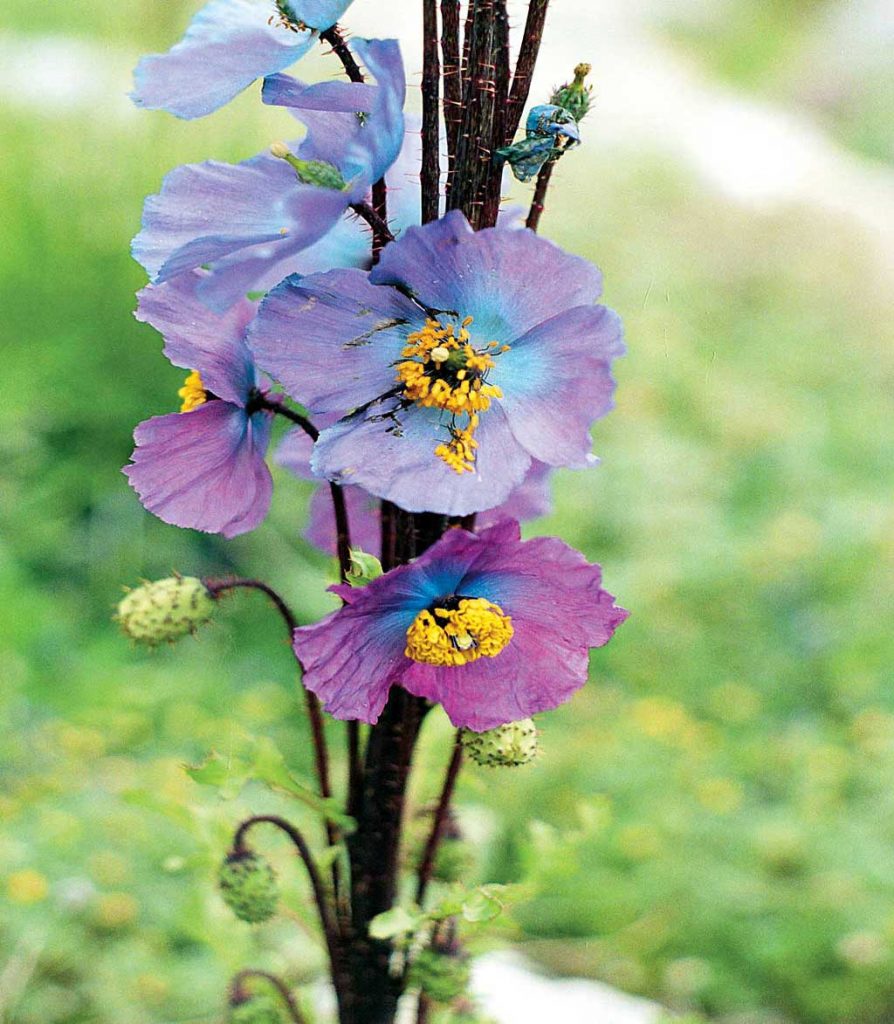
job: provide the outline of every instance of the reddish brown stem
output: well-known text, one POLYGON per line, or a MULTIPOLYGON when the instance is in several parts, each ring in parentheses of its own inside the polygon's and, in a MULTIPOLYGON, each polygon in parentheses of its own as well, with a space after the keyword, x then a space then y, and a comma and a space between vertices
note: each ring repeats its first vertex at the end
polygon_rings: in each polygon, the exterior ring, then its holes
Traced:
POLYGON ((280 978, 268 972, 255 969, 246 969, 237 973, 233 978, 230 985, 230 1006, 234 1007, 248 1000, 248 995, 245 990, 245 982, 253 980, 263 980, 269 984, 277 991, 287 1008, 291 1021, 295 1024, 306 1024, 306 1020, 290 990, 280 978))
POLYGON ((438 47, 438 31, 437 0, 422 0, 423 16, 422 126, 421 201, 421 218, 423 224, 437 219, 439 212, 440 161, 439 144, 439 87, 440 69, 438 47))
POLYGON ((504 145, 511 143, 519 124, 529 95, 532 78, 539 52, 548 8, 549 0, 530 0, 524 31, 507 104, 504 145))
POLYGON ((354 82, 364 82, 364 76, 358 64, 346 42, 339 26, 335 25, 320 34, 321 41, 328 43, 341 61, 348 78, 354 82))
POLYGON ((416 904, 422 908, 432 875, 438 850, 448 816, 451 801, 462 764, 463 751, 461 741, 461 733, 457 731, 451 756, 429 834, 418 869, 416 896, 416 904))
POLYGON ((555 161, 548 161, 543 167, 539 173, 532 202, 526 221, 526 227, 535 232, 538 230, 541 216, 544 210, 546 197, 555 164, 555 161))
POLYGON ((441 43, 443 68, 442 81, 443 94, 442 101, 448 157, 448 169, 446 187, 448 194, 451 187, 454 172, 459 131, 462 119, 462 71, 459 46, 460 10, 460 0, 441 0, 441 43))

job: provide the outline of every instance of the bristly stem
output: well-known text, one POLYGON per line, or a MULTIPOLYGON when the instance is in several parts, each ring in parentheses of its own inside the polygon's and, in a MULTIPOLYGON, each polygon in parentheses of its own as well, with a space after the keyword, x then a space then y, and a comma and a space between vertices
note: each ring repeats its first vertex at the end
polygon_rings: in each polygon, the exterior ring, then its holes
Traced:
POLYGON ((549 0, 530 0, 524 31, 510 91, 506 117, 504 145, 511 143, 520 122, 529 94, 533 74, 540 48, 548 8, 549 0))
MULTIPOLYGON (((494 31, 493 54, 494 105, 490 152, 493 164, 495 151, 503 146, 506 132, 506 119, 510 73, 509 36, 509 26, 506 0, 494 0, 494 31)), ((496 224, 498 218, 501 195, 502 167, 491 169, 483 197, 484 204, 481 221, 482 226, 491 226, 496 224)))
POLYGON ((422 908, 434 868, 437 853, 449 812, 450 804, 462 764, 463 750, 461 740, 461 732, 457 731, 451 756, 434 816, 430 833, 425 846, 418 870, 416 896, 416 904, 422 908))
POLYGON ((442 77, 442 102, 448 157, 448 169, 445 189, 448 194, 452 185, 459 131, 462 119, 462 74, 459 33, 460 25, 460 0, 441 0, 441 41, 443 72, 442 77))
POLYGON ((539 173, 532 202, 526 221, 526 227, 535 232, 538 230, 540 219, 545 207, 545 202, 550 182, 555 165, 555 161, 550 160, 544 165, 539 173))
POLYGON ((363 219, 380 239, 380 248, 395 239, 388 224, 372 206, 365 202, 359 202, 351 205, 351 209, 363 219))
POLYGON ((378 223, 385 226, 383 231, 373 225, 372 252, 372 260, 373 266, 377 263, 383 249, 389 242, 394 241, 394 236, 388 225, 387 200, 387 187, 384 177, 372 185, 372 209, 378 219, 378 223))
POLYGON ((277 815, 257 815, 247 819, 240 824, 233 838, 233 852, 238 855, 250 852, 246 840, 248 832, 258 824, 271 824, 288 836, 307 871, 323 931, 330 960, 332 977, 336 992, 340 995, 344 989, 345 982, 338 926, 331 907, 329 899, 313 856, 301 833, 287 820, 277 815))
POLYGON ((439 129, 439 89, 440 69, 438 45, 438 29, 437 0, 422 0, 423 22, 422 122, 421 207, 421 220, 423 224, 437 219, 439 212, 440 160, 439 129))
POLYGON ((321 41, 328 43, 340 60, 349 79, 353 82, 364 82, 364 76, 358 64, 346 42, 338 25, 334 25, 320 34, 321 41))
POLYGON ((256 969, 246 969, 236 973, 231 982, 229 999, 231 1007, 246 1001, 248 997, 245 991, 245 982, 256 979, 265 981, 275 989, 283 1000, 293 1024, 306 1024, 306 1020, 290 990, 280 978, 268 972, 256 969))

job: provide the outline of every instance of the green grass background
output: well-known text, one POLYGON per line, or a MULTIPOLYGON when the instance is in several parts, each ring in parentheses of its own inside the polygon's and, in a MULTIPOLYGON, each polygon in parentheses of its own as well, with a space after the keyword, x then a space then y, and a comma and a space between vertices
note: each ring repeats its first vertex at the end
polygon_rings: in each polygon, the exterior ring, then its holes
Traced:
MULTIPOLYGON (((559 534, 605 566, 606 584, 633 613, 610 646, 594 656, 592 684, 562 711, 541 718, 543 757, 533 770, 465 776, 460 799, 480 856, 480 879, 534 882, 535 896, 517 909, 514 937, 554 970, 589 975, 730 1024, 882 1024, 894 1018, 894 739, 891 468, 892 296, 877 252, 848 220, 797 206, 766 214, 728 203, 663 158, 600 153, 596 107, 588 147, 560 164, 543 231, 605 269, 608 302, 624 315, 630 352, 619 366, 618 409, 594 431, 602 466, 591 474, 557 473, 555 514, 530 530, 559 534)), ((231 920, 213 889, 213 867, 241 813, 282 803, 255 787, 227 801, 189 781, 181 767, 212 749, 237 752, 251 735, 274 737, 297 772, 309 767, 306 729, 292 660, 275 617, 250 594, 233 599, 199 640, 148 656, 130 648, 108 619, 123 584, 170 573, 252 572, 281 588, 304 620, 323 614, 332 566, 299 538, 309 490, 283 476, 267 525, 231 543, 170 528, 144 513, 120 473, 137 420, 174 407, 182 375, 160 357, 160 338, 130 316, 142 272, 127 256, 143 199, 171 166, 194 159, 242 159, 284 133, 283 121, 246 95, 221 114, 193 125, 130 111, 121 99, 135 56, 170 44, 187 17, 183 5, 148 0, 65 5, 44 20, 26 0, 6 0, 3 27, 17 36, 51 33, 100 46, 117 75, 115 92, 87 109, 0 96, 3 181, 0 259, 3 386, 0 429, 0 1018, 10 1024, 152 1024, 216 1019, 228 973, 250 962, 280 970, 298 984, 321 968, 297 874, 280 858, 283 878, 295 882, 284 919, 257 930, 231 920)), ((794 72, 805 59, 805 26, 831 5, 740 1, 727 21, 667 19, 655 29, 729 85, 803 107, 794 72)), ((842 105, 811 111, 845 145, 884 159, 891 126, 873 81, 842 105)), ((430 723, 417 802, 429 799, 450 740, 443 720, 430 723)))

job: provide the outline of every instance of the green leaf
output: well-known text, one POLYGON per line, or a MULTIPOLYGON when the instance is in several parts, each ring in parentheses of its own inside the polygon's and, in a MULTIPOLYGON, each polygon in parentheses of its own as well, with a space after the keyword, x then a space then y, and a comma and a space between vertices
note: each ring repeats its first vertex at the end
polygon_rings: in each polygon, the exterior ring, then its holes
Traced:
POLYGON ((504 904, 496 895, 491 887, 482 887, 477 890, 463 903, 462 912, 464 919, 469 922, 485 922, 493 920, 501 914, 504 908, 504 904))
POLYGON ((376 939, 385 940, 412 933, 418 929, 425 919, 424 915, 413 915, 402 906, 395 906, 373 918, 369 926, 369 936, 376 939))
POLYGON ((184 765, 185 773, 197 783, 219 789, 223 798, 228 799, 235 798, 247 782, 247 766, 240 758, 233 756, 225 756, 213 750, 199 765, 184 765))

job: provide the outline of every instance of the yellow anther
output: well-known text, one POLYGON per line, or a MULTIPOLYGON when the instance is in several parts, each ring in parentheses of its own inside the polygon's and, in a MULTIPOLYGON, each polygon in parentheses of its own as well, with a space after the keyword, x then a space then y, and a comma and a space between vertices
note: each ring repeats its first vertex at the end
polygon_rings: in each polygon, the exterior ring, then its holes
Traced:
POLYGON ((461 598, 455 609, 436 608, 433 615, 429 610, 420 611, 407 631, 406 656, 416 661, 435 665, 456 666, 467 664, 481 657, 495 657, 508 645, 514 633, 510 616, 505 615, 500 607, 482 598, 461 598))
POLYGON ((207 394, 199 372, 194 370, 187 377, 183 386, 178 391, 178 395, 182 400, 180 412, 184 413, 192 411, 207 402, 207 394))
POLYGON ((434 453, 457 473, 473 470, 477 445, 472 436, 479 423, 479 413, 487 411, 492 399, 503 397, 500 388, 485 382, 488 372, 496 366, 493 356, 509 350, 510 346, 494 341, 488 343, 484 350, 477 350, 472 346, 467 328, 474 320, 467 315, 458 326, 451 322, 444 324, 432 318, 427 319, 423 328, 410 334, 402 351, 402 361, 397 364, 396 377, 404 398, 424 408, 440 409, 450 414, 450 440, 437 446, 434 453))

